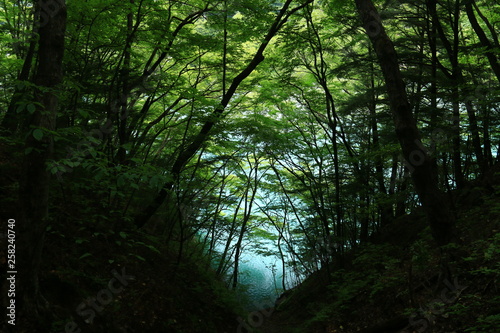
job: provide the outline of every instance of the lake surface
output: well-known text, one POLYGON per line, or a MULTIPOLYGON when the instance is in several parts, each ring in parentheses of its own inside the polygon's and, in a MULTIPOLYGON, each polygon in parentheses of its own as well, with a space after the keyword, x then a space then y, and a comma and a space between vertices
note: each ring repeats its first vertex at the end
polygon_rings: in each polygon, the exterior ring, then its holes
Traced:
POLYGON ((283 292, 282 283, 282 271, 281 262, 272 256, 270 257, 254 254, 244 254, 240 266, 239 282, 247 288, 247 293, 250 299, 250 304, 248 309, 250 311, 268 308, 274 305, 276 298, 283 292), (274 274, 271 268, 274 266, 274 274))

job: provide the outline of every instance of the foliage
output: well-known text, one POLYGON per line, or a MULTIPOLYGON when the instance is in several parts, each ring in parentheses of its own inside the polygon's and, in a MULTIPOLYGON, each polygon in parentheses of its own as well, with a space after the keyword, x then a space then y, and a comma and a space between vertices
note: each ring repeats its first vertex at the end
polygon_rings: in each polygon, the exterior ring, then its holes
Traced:
MULTIPOLYGON (((66 241, 72 244, 67 262, 97 265, 94 241, 112 244, 121 251, 118 257, 147 265, 148 257, 143 251, 164 254, 160 244, 168 246, 175 263, 188 256, 215 270, 202 278, 214 283, 212 273, 219 279, 238 281, 240 257, 246 251, 279 258, 287 269, 285 279, 287 284, 332 266, 352 250, 359 254, 353 262, 355 271, 333 271, 331 290, 336 292, 334 307, 319 309, 318 323, 362 295, 372 299, 404 281, 398 250, 387 244, 372 245, 368 242, 395 226, 393 222, 422 205, 411 182, 411 163, 402 159, 383 73, 356 12, 355 2, 339 1, 172 1, 68 1, 63 64, 64 82, 53 88, 34 81, 39 64, 40 36, 33 26, 33 2, 8 0, 0 3, 0 163, 1 215, 9 218, 25 210, 13 194, 32 172, 49 177, 50 200, 41 211, 50 212, 47 247, 66 241), (31 170, 22 160, 39 153, 48 159, 44 170, 31 170), (50 96, 56 116, 43 126, 33 121, 48 114, 42 96, 50 96), (132 236, 136 225, 159 238, 145 240, 132 236)), ((493 26, 499 19, 498 4, 475 0, 474 14, 479 20, 489 47, 467 12, 469 2, 453 1, 444 2, 422 1, 374 1, 383 23, 395 46, 408 97, 427 153, 432 156, 438 184, 458 208, 480 195, 491 211, 487 221, 493 220, 500 210, 493 171, 498 161, 497 143, 500 132, 498 88, 498 39, 493 26), (462 200, 457 193, 476 181, 483 186, 470 185, 469 196, 462 200)), ((492 278, 499 273, 500 238, 498 234, 474 241, 466 259, 475 278, 492 278)), ((434 246, 427 231, 406 249, 412 258, 408 264, 417 277, 425 276, 432 267, 434 246)), ((495 316, 485 316, 478 325, 478 330, 494 324, 495 316)), ((215 291, 220 299, 235 306, 222 288, 215 291)), ((208 287, 202 281, 191 289, 197 294, 208 287)), ((442 249, 453 253, 460 249, 452 245, 442 249)), ((106 258, 105 263, 116 263, 116 258, 106 258)), ((481 213, 469 211, 469 219, 481 213)))

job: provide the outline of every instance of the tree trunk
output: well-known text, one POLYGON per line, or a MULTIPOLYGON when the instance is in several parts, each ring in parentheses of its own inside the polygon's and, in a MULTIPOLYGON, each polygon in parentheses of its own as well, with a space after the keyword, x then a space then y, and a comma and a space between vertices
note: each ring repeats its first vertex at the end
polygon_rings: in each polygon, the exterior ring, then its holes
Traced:
POLYGON ((43 299, 39 293, 38 274, 41 263, 44 240, 48 216, 49 185, 50 177, 46 163, 51 156, 53 148, 53 143, 51 135, 43 130, 54 131, 58 103, 58 97, 54 91, 61 82, 63 77, 62 64, 64 49, 64 36, 66 25, 66 6, 64 0, 58 0, 57 5, 46 8, 43 3, 36 5, 36 18, 40 24, 38 29, 39 39, 38 43, 37 66, 34 76, 36 109, 29 118, 28 125, 35 130, 27 135, 25 146, 27 152, 24 156, 22 166, 19 193, 19 199, 21 210, 19 216, 19 264, 19 303, 20 315, 27 320, 36 321, 43 312, 44 306, 43 299))
MULTIPOLYGON (((373 144, 374 150, 378 153, 375 157, 375 173, 379 191, 383 202, 378 202, 378 205, 380 213, 380 223, 382 227, 391 223, 393 219, 393 207, 386 196, 388 194, 384 179, 384 165, 381 152, 380 151, 380 146, 378 130, 378 124, 376 110, 377 97, 375 91, 375 70, 372 62, 370 69, 370 78, 371 100, 369 104, 370 120, 373 144)), ((364 235, 364 231, 360 234, 364 235)), ((370 49, 370 53, 372 53, 371 48, 370 49)))
MULTIPOLYGON (((124 145, 128 142, 127 128, 127 124, 129 101, 129 96, 130 90, 129 83, 131 68, 131 53, 132 41, 134 32, 133 28, 133 16, 132 12, 128 12, 126 17, 127 21, 127 34, 126 43, 123 56, 123 66, 121 70, 121 76, 119 86, 120 91, 119 96, 119 109, 117 122, 118 128, 118 137, 119 145, 116 159, 118 164, 124 164, 128 153, 124 145)), ((134 0, 130 0, 130 4, 134 4, 134 0)))
POLYGON ((240 209, 245 196, 242 196, 237 206, 233 213, 233 217, 228 235, 226 239, 226 243, 222 254, 216 271, 216 275, 220 277, 225 273, 227 264, 227 259, 228 255, 231 245, 234 236, 236 232, 237 224, 238 213, 240 209))
POLYGON ((432 32, 431 39, 437 33, 448 56, 451 66, 451 71, 448 70, 437 61, 442 71, 450 81, 451 91, 451 95, 453 107, 451 118, 452 124, 452 143, 453 151, 452 155, 453 167, 453 172, 455 179, 456 187, 460 189, 464 187, 465 179, 462 167, 461 151, 460 106, 460 85, 463 84, 463 75, 459 63, 458 55, 459 51, 459 35, 460 1, 455 1, 455 3, 453 15, 450 15, 451 26, 453 33, 453 43, 450 42, 438 16, 437 11, 437 0, 427 0, 426 4, 429 14, 432 19, 432 32))
POLYGON ((437 185, 437 171, 433 166, 434 162, 423 145, 411 109, 400 70, 396 52, 392 42, 386 33, 374 4, 371 0, 355 0, 363 24, 375 50, 385 80, 390 106, 393 116, 397 136, 401 146, 406 165, 410 170, 415 189, 424 208, 435 240, 440 245, 445 245, 452 239, 454 226, 454 217, 449 210, 449 203, 437 185))
POLYGON ((453 167, 453 171, 455 182, 457 189, 463 189, 465 181, 464 174, 462 168, 461 147, 461 143, 460 116, 460 110, 459 99, 460 97, 458 89, 458 84, 455 84, 456 80, 453 78, 452 97, 452 103, 453 107, 452 116, 452 144, 453 150, 452 155, 453 167))
MULTIPOLYGON (((459 190, 464 187, 465 181, 464 171, 462 167, 461 150, 461 132, 460 109, 459 103, 460 95, 460 85, 463 79, 462 71, 459 65, 459 61, 458 57, 459 51, 459 31, 460 5, 460 1, 456 0, 453 18, 453 48, 451 53, 448 54, 452 65, 452 80, 453 86, 452 86, 453 120, 453 158, 456 186, 459 190)), ((442 39, 445 38, 443 34, 442 39)))
POLYGON ((245 235, 248 228, 248 224, 251 216, 253 204, 254 204, 259 178, 258 172, 259 170, 259 159, 254 154, 253 158, 256 158, 254 168, 248 175, 247 187, 245 191, 244 198, 244 210, 242 223, 239 235, 237 242, 235 246, 234 267, 232 287, 234 290, 238 284, 239 271, 239 267, 240 259, 242 251, 242 243, 245 235), (252 193, 249 199, 249 193, 250 189, 252 193), (253 179, 251 179, 253 170, 253 179))
POLYGON ((480 136, 480 133, 478 124, 476 114, 471 101, 467 100, 465 103, 466 108, 469 120, 470 131, 471 133, 472 141, 474 152, 476 156, 477 163, 479 166, 482 175, 486 170, 487 166, 485 163, 484 155, 483 154, 480 136))
POLYGON ((490 110, 487 108, 483 107, 483 117, 482 115, 483 121, 483 127, 484 147, 484 151, 485 165, 492 166, 494 163, 492 152, 490 133, 490 110))
POLYGON ((465 5, 468 18, 471 25, 479 39, 481 44, 485 49, 485 54, 496 77, 500 83, 500 65, 497 58, 495 48, 490 41, 486 35, 484 31, 478 22, 475 15, 473 7, 475 0, 467 0, 465 5))

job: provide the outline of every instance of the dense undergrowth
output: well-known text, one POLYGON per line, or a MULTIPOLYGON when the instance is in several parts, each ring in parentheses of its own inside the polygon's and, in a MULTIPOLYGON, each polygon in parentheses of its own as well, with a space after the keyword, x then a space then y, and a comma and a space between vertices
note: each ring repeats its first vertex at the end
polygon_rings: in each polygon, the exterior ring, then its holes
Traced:
POLYGON ((56 226, 52 226, 47 239, 48 246, 45 256, 50 264, 42 270, 41 281, 41 291, 51 305, 52 317, 45 323, 41 323, 48 332, 64 332, 67 324, 73 322, 85 332, 233 332, 237 316, 241 308, 237 299, 215 275, 207 261, 192 249, 185 250, 191 255, 179 257, 173 245, 166 245, 157 237, 136 231, 124 232, 90 230, 82 224, 79 228, 75 228, 74 233, 63 232, 56 226), (126 275, 126 282, 111 282, 115 277, 126 275), (111 290, 112 299, 108 300, 107 290, 111 290))
POLYGON ((236 319, 242 309, 236 295, 228 290, 222 281, 216 278, 206 259, 201 255, 195 242, 190 243, 184 250, 185 255, 179 256, 176 244, 165 245, 161 238, 137 231, 123 232, 87 230, 83 225, 79 230, 75 230, 74 237, 65 236, 54 228, 48 242, 47 258, 57 258, 45 272, 41 282, 55 281, 52 289, 50 284, 45 286, 44 294, 51 298, 59 320, 51 322, 51 332, 62 332, 61 327, 67 324, 69 317, 84 328, 86 332, 235 332, 236 319), (124 268, 133 278, 108 306, 103 306, 103 312, 97 313, 93 323, 83 323, 81 319, 87 319, 78 314, 78 306, 99 294, 114 276, 113 271, 120 271, 124 268), (60 294, 61 283, 71 289, 71 299, 67 293, 60 294), (56 306, 64 302, 68 304, 62 308, 56 306), (62 251, 56 249, 70 249, 62 251), (69 243, 77 245, 72 247, 69 243))
POLYGON ((55 217, 49 225, 43 257, 44 264, 40 272, 40 291, 48 306, 42 322, 19 322, 14 328, 16 333, 25 332, 48 332, 52 333, 73 332, 105 333, 158 332, 211 333, 236 332, 237 319, 243 311, 242 295, 237 295, 228 289, 211 268, 210 264, 202 254, 200 244, 194 241, 184 243, 184 255, 179 256, 178 242, 172 241, 167 244, 162 237, 129 228, 122 231, 116 231, 109 227, 112 223, 108 217, 101 219, 97 214, 89 214, 92 210, 83 204, 70 215, 62 214, 60 208, 53 207, 55 217))
POLYGON ((279 326, 281 332, 303 333, 308 332, 360 332, 367 333, 396 332, 462 332, 472 333, 500 331, 500 295, 499 291, 500 263, 500 193, 498 174, 487 181, 473 184, 459 193, 454 193, 457 218, 457 238, 454 242, 439 250, 432 239, 430 229, 426 226, 425 217, 418 211, 397 220, 384 232, 349 253, 342 266, 336 265, 330 267, 330 275, 324 269, 310 277, 279 306, 271 321, 261 327, 261 332, 275 332, 279 326))

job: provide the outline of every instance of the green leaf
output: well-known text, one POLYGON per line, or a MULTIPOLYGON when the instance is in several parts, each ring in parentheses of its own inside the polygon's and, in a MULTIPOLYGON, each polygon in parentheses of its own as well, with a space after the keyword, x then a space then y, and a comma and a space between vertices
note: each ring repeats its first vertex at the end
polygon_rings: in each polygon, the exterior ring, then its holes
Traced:
POLYGON ((123 187, 126 183, 126 179, 123 175, 119 175, 121 176, 118 176, 117 181, 117 186, 119 187, 123 187))
POLYGON ((127 237, 127 234, 126 233, 122 231, 122 232, 119 233, 120 236, 124 239, 128 238, 127 237))
POLYGON ((55 166, 50 169, 51 174, 53 174, 53 175, 57 173, 59 170, 58 166, 55 166))
POLYGON ((87 252, 88 253, 86 253, 79 257, 79 259, 82 259, 87 257, 92 256, 92 254, 87 252))
POLYGON ((157 248, 152 245, 146 245, 146 247, 159 254, 161 254, 161 253, 157 248))
POLYGON ((142 261, 146 261, 146 259, 141 256, 140 256, 136 254, 130 254, 133 256, 137 258, 142 261))
POLYGON ((90 114, 85 110, 81 109, 78 109, 79 114, 84 118, 88 118, 90 114))
POLYGON ((43 131, 39 129, 35 129, 33 132, 33 137, 38 141, 40 141, 43 137, 43 131))
POLYGON ((28 106, 26 107, 29 113, 32 114, 36 111, 36 109, 35 105, 30 103, 31 104, 26 105, 28 106))
POLYGON ((159 185, 160 183, 161 178, 159 176, 155 175, 153 175, 150 180, 149 183, 150 187, 155 187, 159 185))

